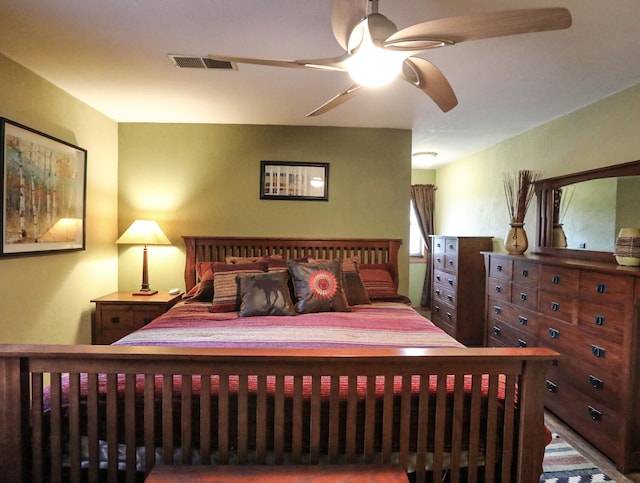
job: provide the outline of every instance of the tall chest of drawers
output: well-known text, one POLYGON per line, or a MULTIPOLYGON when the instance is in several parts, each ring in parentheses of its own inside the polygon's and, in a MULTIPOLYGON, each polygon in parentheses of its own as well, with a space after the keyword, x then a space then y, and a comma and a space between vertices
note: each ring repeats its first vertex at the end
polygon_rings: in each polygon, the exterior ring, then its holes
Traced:
POLYGON ((562 354, 547 371, 545 406, 562 419, 592 444, 613 460, 621 471, 626 473, 640 468, 640 269, 618 266, 614 263, 595 262, 540 256, 525 257, 494 253, 484 253, 487 276, 486 291, 486 343, 490 346, 535 346, 548 347, 562 354))
POLYGON ((492 250, 492 237, 465 237, 432 235, 432 291, 431 318, 434 323, 464 344, 470 346, 479 346, 483 344, 484 336, 484 291, 485 273, 482 252, 492 250))

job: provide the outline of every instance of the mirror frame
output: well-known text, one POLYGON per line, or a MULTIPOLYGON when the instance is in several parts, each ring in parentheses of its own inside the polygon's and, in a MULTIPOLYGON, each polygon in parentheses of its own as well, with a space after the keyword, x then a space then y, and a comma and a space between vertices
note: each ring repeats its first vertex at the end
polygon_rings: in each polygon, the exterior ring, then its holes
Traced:
POLYGON ((578 182, 604 178, 634 176, 640 175, 640 160, 630 162, 571 174, 557 177, 540 180, 535 183, 535 191, 537 199, 537 217, 535 253, 541 254, 601 261, 615 262, 614 252, 604 252, 552 247, 553 232, 554 198, 554 190, 578 182))

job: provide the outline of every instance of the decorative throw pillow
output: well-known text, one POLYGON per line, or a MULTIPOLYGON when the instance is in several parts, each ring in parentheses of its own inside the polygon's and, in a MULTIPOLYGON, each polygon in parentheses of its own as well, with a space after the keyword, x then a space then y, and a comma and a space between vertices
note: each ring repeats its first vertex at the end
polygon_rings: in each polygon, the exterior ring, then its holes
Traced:
POLYGON ((264 273, 252 275, 239 275, 239 280, 241 299, 241 303, 239 313, 240 317, 262 316, 271 315, 276 316, 297 315, 290 295, 288 283, 290 273, 286 272, 278 272, 264 273))
POLYGON ((293 261, 288 261, 289 271, 292 276, 296 300, 295 307, 296 311, 300 313, 335 311, 351 311, 342 287, 340 261, 334 260, 329 262, 315 263, 301 263, 293 261))
MULTIPOLYGON (((342 281, 343 289, 346 295, 347 301, 350 306, 364 304, 371 304, 370 300, 363 282, 360 276, 359 271, 360 257, 351 257, 340 260, 342 273, 342 281)), ((325 262, 328 260, 309 259, 309 263, 320 263, 325 262)))
POLYGON ((382 263, 380 264, 362 264, 359 268, 359 272, 364 285, 371 300, 380 299, 384 299, 397 296, 396 286, 392 276, 392 267, 390 264, 382 263))
POLYGON ((214 290, 212 307, 210 309, 211 312, 226 312, 235 311, 239 309, 241 301, 238 280, 238 275, 255 274, 266 272, 267 264, 263 262, 243 264, 233 264, 217 263, 211 266, 214 274, 213 283, 214 290))
POLYGON ((201 281, 195 286, 184 296, 182 300, 186 302, 211 302, 213 298, 214 288, 213 281, 213 277, 212 279, 201 281))

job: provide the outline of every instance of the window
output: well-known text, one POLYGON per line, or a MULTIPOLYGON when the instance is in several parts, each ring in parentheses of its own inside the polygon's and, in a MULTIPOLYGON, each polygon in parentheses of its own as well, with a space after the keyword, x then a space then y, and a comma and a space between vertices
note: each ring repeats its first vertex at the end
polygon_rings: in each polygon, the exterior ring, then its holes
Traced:
POLYGON ((425 245, 414 209, 413 203, 410 203, 410 225, 409 248, 410 260, 413 262, 421 262, 426 261, 425 245))

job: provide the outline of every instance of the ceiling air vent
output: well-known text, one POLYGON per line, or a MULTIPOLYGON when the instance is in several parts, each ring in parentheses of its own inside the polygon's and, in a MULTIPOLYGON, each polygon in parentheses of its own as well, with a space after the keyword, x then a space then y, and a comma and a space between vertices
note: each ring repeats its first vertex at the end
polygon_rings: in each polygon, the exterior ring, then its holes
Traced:
POLYGON ((192 56, 186 55, 169 54, 168 57, 178 68, 189 68, 212 69, 233 70, 237 70, 236 64, 231 62, 212 59, 207 57, 192 56))

